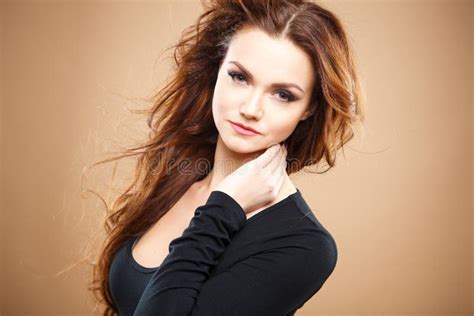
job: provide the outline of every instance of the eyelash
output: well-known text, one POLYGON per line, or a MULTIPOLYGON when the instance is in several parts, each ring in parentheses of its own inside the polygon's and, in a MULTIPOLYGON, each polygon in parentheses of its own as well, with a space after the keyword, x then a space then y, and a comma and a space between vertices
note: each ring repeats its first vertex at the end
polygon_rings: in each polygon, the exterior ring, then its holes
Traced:
MULTIPOLYGON (((295 100, 296 99, 289 91, 285 90, 281 90, 278 92, 282 93, 281 92, 285 93, 287 97, 286 98, 286 102, 291 102, 295 100)), ((228 74, 232 79, 233 80, 235 81, 235 77, 240 76, 244 78, 244 80, 246 80, 244 75, 241 73, 233 71, 229 71, 228 74)))

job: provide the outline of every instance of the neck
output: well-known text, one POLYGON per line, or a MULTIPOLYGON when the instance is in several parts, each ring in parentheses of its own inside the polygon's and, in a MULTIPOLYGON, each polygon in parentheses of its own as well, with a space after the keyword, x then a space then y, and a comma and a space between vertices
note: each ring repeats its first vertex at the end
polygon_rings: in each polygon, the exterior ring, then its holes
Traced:
MULTIPOLYGON (((214 164, 213 168, 204 179, 194 184, 195 189, 194 193, 206 199, 222 180, 244 164, 264 153, 265 149, 257 152, 245 153, 240 153, 230 150, 223 142, 219 134, 214 157, 214 164)), ((288 175, 285 173, 285 178, 280 189, 280 194, 283 196, 296 192, 296 188, 293 184, 288 175)))
POLYGON ((209 196, 210 194, 222 180, 244 164, 257 157, 266 150, 262 150, 257 152, 245 153, 240 153, 230 150, 223 142, 219 134, 214 155, 214 163, 213 168, 205 178, 195 184, 197 192, 205 196, 209 196))

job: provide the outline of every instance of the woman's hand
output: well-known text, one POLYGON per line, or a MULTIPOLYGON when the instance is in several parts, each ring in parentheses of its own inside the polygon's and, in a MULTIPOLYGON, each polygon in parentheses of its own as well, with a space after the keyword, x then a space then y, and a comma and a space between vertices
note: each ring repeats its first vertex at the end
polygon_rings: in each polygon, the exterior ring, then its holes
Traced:
POLYGON ((250 213, 251 211, 270 203, 277 197, 282 184, 285 178, 287 162, 286 163, 287 151, 285 147, 278 144, 270 147, 262 154, 258 157, 246 163, 222 180, 215 189, 223 192, 229 195, 239 203, 246 213, 250 213))

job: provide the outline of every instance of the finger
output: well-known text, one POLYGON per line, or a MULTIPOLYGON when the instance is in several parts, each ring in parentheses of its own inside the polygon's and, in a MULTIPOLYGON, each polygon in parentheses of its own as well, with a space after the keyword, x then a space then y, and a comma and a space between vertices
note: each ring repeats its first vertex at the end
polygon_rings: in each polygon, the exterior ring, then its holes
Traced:
POLYGON ((277 194, 279 192, 283 183, 285 179, 286 169, 287 163, 286 159, 285 159, 279 171, 279 179, 277 180, 277 184, 275 188, 277 194))
POLYGON ((267 150, 254 160, 254 162, 258 165, 263 168, 267 166, 267 165, 276 155, 280 150, 279 151, 280 147, 279 143, 274 145, 266 149, 267 150))
POLYGON ((275 176, 275 172, 282 161, 282 159, 284 156, 284 148, 280 146, 280 150, 278 152, 272 159, 262 170, 264 173, 274 177, 275 176))
POLYGON ((277 174, 278 176, 280 166, 286 161, 287 154, 286 150, 284 146, 281 146, 281 149, 279 154, 269 165, 270 170, 271 174, 277 174), (270 165, 271 163, 271 167, 270 165))

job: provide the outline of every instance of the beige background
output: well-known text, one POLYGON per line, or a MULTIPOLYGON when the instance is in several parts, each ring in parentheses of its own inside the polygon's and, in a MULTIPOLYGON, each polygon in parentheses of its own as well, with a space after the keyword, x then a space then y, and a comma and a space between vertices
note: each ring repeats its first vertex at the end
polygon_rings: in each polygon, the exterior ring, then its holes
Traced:
MULTIPOLYGON (((301 173, 292 177, 318 218, 336 238, 339 254, 336 269, 320 291, 298 311, 296 315, 455 315, 473 315, 473 185, 472 133, 473 107, 473 3, 468 1, 366 1, 321 1, 338 14, 347 26, 356 49, 368 101, 367 120, 333 170, 323 175, 301 173)), ((184 28, 194 22, 201 10, 199 1, 148 2, 77 1, 0 1, 0 56, 1 224, 0 315, 91 315, 94 307, 85 288, 89 267, 84 263, 75 264, 102 236, 100 232, 104 207, 92 193, 81 193, 80 176, 82 169, 110 152, 145 137, 144 119, 126 110, 149 105, 139 99, 151 95, 168 75, 171 51, 163 52, 164 48, 173 45, 184 28)), ((125 182, 131 165, 130 161, 118 163, 120 174, 111 182, 111 164, 96 168, 87 175, 84 187, 104 194, 110 202, 117 192, 106 188, 125 182)))

